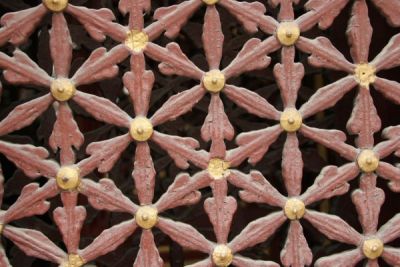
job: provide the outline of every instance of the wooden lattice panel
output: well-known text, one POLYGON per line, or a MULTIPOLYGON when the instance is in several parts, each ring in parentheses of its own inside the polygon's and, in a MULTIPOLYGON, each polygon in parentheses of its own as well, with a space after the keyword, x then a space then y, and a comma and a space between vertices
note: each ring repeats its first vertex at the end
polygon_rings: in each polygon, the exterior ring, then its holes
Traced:
MULTIPOLYGON (((4 15, 1 20, 0 42, 5 48, 0 55, 0 64, 6 85, 37 88, 42 93, 10 110, 0 122, 0 152, 29 178, 48 179, 40 185, 36 182, 25 184, 18 197, 0 213, 1 234, 6 242, 11 242, 27 255, 66 267, 76 267, 92 264, 99 266, 125 266, 114 252, 136 233, 140 233, 140 247, 135 258, 130 258, 129 266, 146 267, 164 266, 155 234, 161 232, 187 251, 197 251, 204 254, 192 267, 227 266, 354 266, 360 263, 378 267, 378 262, 400 267, 400 249, 389 244, 400 237, 400 213, 385 222, 379 222, 381 208, 385 200, 385 192, 377 186, 377 178, 388 179, 388 187, 395 193, 400 191, 400 168, 393 163, 400 154, 400 126, 393 125, 383 128, 371 93, 374 89, 396 104, 400 105, 400 82, 383 78, 381 72, 400 66, 400 34, 394 35, 378 55, 371 59, 369 51, 373 32, 368 8, 378 9, 391 27, 397 30, 400 25, 400 0, 274 0, 259 2, 232 0, 187 0, 164 6, 163 1, 135 0, 103 1, 119 5, 112 12, 107 5, 91 8, 65 0, 44 0, 41 4, 4 15), (308 177, 312 185, 302 190, 303 158, 299 135, 341 156, 343 164, 325 166, 316 177, 308 177), (347 133, 336 129, 328 129, 309 119, 336 105, 352 89, 356 90, 353 110, 347 124, 347 133), (272 71, 281 96, 281 105, 275 105, 253 90, 238 86, 236 80, 243 75, 260 72, 272 71), (317 89, 307 101, 299 101, 299 92, 306 69, 298 54, 305 55, 310 66, 317 70, 334 70, 344 74, 330 83, 317 89), (204 99, 210 99, 204 123, 193 136, 173 135, 161 126, 188 114, 204 99), (310 31, 329 29, 346 8, 352 9, 346 32, 350 48, 351 61, 325 37, 307 37, 310 31), (216 239, 208 238, 191 224, 166 215, 167 211, 183 206, 192 206, 201 201, 216 239), (208 66, 200 66, 197 59, 184 54, 182 38, 177 38, 194 17, 204 12, 200 49, 208 66), (248 171, 247 164, 255 165, 264 159, 280 137, 285 139, 280 158, 283 190, 276 188, 271 181, 255 168, 248 171), (234 18, 250 36, 231 61, 222 63, 225 43, 233 36, 224 36, 221 12, 234 18), (315 203, 349 194, 359 217, 360 232, 340 217, 321 210, 315 203), (93 219, 91 213, 100 210, 110 213, 124 213, 125 217, 98 234, 95 239, 82 243, 81 231, 86 222, 93 219), (240 201, 275 207, 273 212, 261 214, 235 235, 230 234, 231 223, 240 201), (348 250, 319 257, 310 248, 302 227, 303 222, 311 224, 317 234, 339 243, 348 244, 348 250), (191 171, 177 174, 168 188, 155 198, 155 188, 160 178, 153 163, 153 153, 166 153, 177 169, 191 171), (289 226, 284 243, 278 245, 280 261, 243 255, 253 247, 268 241, 287 221, 289 226), (167 77, 185 78, 193 86, 171 96, 156 109, 152 108, 152 100, 162 93, 155 89, 156 74, 167 82, 167 77), (50 21, 48 39, 51 62, 40 62, 24 51, 27 43, 36 41, 36 36, 44 34, 43 21, 50 21), (17 133, 46 116, 48 110, 55 110, 55 119, 41 121, 49 133, 40 143, 18 140, 17 133), (49 231, 47 236, 32 224, 17 224, 21 218, 37 218, 50 211, 65 245, 59 245, 49 231), (126 165, 132 173, 135 195, 134 199, 113 180, 128 181, 131 177, 114 177, 122 165, 116 165, 128 150, 130 163, 126 165), (118 129, 112 137, 100 132, 83 135, 79 125, 74 118, 88 113, 93 123, 102 122, 108 131, 118 129), (108 97, 86 89, 112 78, 119 80, 108 89, 125 93, 131 105, 121 106, 121 97, 108 97), (76 67, 73 63, 79 40, 71 38, 88 34, 96 43, 89 56, 76 67), (232 103, 267 126, 249 125, 246 129, 233 126, 232 121, 232 103), (354 144, 346 140, 348 134, 356 136, 354 144), (383 134, 384 141, 376 141, 376 133, 383 134), (279 56, 278 64, 271 59, 272 53, 279 56), (352 191, 349 184, 355 181, 358 188, 352 191), (230 187, 240 191, 230 195, 230 187), (121 67, 128 68, 120 77, 121 67), (208 187, 211 193, 202 198, 208 187), (98 261, 103 254, 108 260, 98 261), (152 13, 152 4, 158 6, 152 13), (146 22, 145 14, 151 14, 146 22)), ((7 256, 11 252, 0 249, 0 267, 11 266, 7 256)))

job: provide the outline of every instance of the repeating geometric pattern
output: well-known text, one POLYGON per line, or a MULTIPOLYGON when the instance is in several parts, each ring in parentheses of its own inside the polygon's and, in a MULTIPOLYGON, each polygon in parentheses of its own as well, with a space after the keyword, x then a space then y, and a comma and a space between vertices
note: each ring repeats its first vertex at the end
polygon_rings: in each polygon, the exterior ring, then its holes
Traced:
MULTIPOLYGON (((149 25, 144 24, 144 15, 151 10, 151 0, 118 0, 119 14, 127 18, 127 25, 117 24, 115 14, 108 8, 91 9, 62 0, 45 0, 34 7, 6 14, 1 19, 0 44, 13 46, 13 54, 0 53, 0 68, 7 83, 20 86, 31 86, 43 92, 41 96, 17 105, 0 123, 0 135, 5 136, 26 128, 50 109, 55 109, 56 119, 54 125, 45 125, 52 131, 48 143, 55 157, 43 146, 0 140, 0 153, 32 179, 43 177, 48 179, 42 186, 35 182, 25 185, 13 205, 0 212, 1 234, 28 255, 66 267, 77 267, 96 262, 99 257, 113 252, 137 231, 141 231, 140 248, 131 265, 141 267, 165 266, 155 242, 154 229, 158 229, 184 248, 206 254, 203 260, 190 265, 194 267, 229 266, 355 266, 361 262, 379 267, 378 258, 392 266, 400 266, 400 248, 390 246, 390 242, 400 237, 400 213, 378 227, 380 210, 385 200, 385 192, 377 186, 377 178, 384 178, 393 192, 400 192, 400 168, 386 161, 389 156, 400 156, 400 125, 383 128, 370 91, 376 90, 395 104, 400 105, 400 83, 380 77, 382 71, 400 66, 400 34, 394 35, 383 50, 372 60, 369 51, 373 32, 368 13, 369 2, 376 6, 392 27, 400 27, 400 0, 271 0, 267 3, 233 0, 188 0, 157 8, 149 25), (326 166, 314 180, 310 187, 302 189, 303 158, 298 139, 300 135, 337 153, 347 162, 341 166, 326 166), (208 112, 199 134, 204 142, 209 143, 209 150, 199 149, 200 142, 192 137, 171 135, 158 130, 159 126, 189 113, 207 94, 211 95, 208 112), (346 140, 346 134, 338 130, 318 128, 307 123, 307 119, 334 106, 352 89, 356 90, 354 106, 347 124, 348 134, 356 136, 355 147, 346 140), (130 218, 103 231, 87 247, 80 247, 80 234, 87 215, 87 208, 78 204, 79 195, 84 195, 93 209, 128 214, 130 218), (204 70, 186 55, 174 39, 201 8, 206 8, 201 38, 208 69, 204 70), (262 40, 253 36, 246 42, 231 62, 222 68, 224 37, 220 15, 221 9, 229 12, 248 33, 264 32, 268 37, 262 40), (214 230, 216 242, 209 240, 193 226, 164 216, 166 211, 182 206, 193 205, 201 200, 203 189, 211 187, 212 194, 202 203, 214 230), (283 109, 276 107, 255 91, 234 85, 231 81, 244 74, 267 69, 272 70, 282 98, 283 109), (310 66, 346 73, 343 77, 317 90, 305 103, 299 104, 298 97, 305 71, 304 65, 297 61, 297 53, 306 53, 310 66), (139 202, 129 199, 110 177, 98 181, 88 178, 92 172, 108 174, 130 145, 134 145, 132 177, 139 202), (359 185, 351 194, 362 228, 360 233, 342 218, 313 209, 313 203, 349 193, 350 183, 356 179, 359 185), (155 70, 149 69, 153 61, 157 62, 159 71, 166 76, 188 77, 195 85, 171 97, 154 113, 149 113, 151 100, 158 93, 154 90, 155 70), (240 198, 247 203, 261 203, 276 207, 276 211, 254 220, 232 239, 229 235, 238 200, 227 193, 229 185, 238 188, 240 198), (94 40, 101 43, 109 39, 117 43, 112 49, 96 48, 75 71, 71 71, 74 46, 67 18, 77 20, 94 40), (121 134, 109 139, 94 139, 86 146, 86 157, 78 162, 76 154, 86 140, 77 124, 72 105, 89 114, 92 119, 121 130, 121 134), (45 71, 20 47, 27 43, 43 19, 51 15, 49 38, 52 72, 45 71), (316 26, 323 30, 328 29, 346 6, 351 5, 351 13, 346 32, 350 46, 351 62, 326 37, 308 38, 306 33, 316 26), (286 193, 281 192, 271 184, 272 177, 266 177, 258 170, 245 171, 240 167, 247 164, 255 165, 264 158, 273 144, 281 137, 285 138, 281 162, 281 171, 286 193), (41 231, 13 226, 13 221, 46 213, 53 199, 59 194, 63 204, 53 210, 53 219, 62 236, 65 247, 59 247, 41 231), (159 199, 153 199, 157 176, 152 157, 152 143, 164 151, 181 171, 193 167, 194 173, 179 173, 159 199), (109 90, 124 90, 131 100, 130 111, 105 97, 85 92, 84 86, 118 76, 120 66, 126 59, 131 69, 123 75, 123 86, 109 90), (281 245, 280 263, 241 256, 241 252, 267 241, 288 220, 289 226, 285 243, 281 245), (313 226, 319 233, 336 242, 349 244, 349 250, 316 259, 304 235, 302 225, 305 221, 313 226), (236 133, 224 106, 223 98, 262 120, 273 122, 271 126, 236 133), (280 55, 280 62, 273 65, 269 55, 275 51, 280 55), (294 8, 304 5, 306 12, 296 18, 294 8), (170 40, 164 47, 155 41, 163 35, 170 40), (267 9, 277 9, 277 18, 265 14, 267 9), (382 130, 385 141, 376 142, 376 134, 382 130), (235 139, 236 148, 228 149, 226 143, 235 139)), ((5 251, 0 249, 0 266, 11 266, 5 251)))

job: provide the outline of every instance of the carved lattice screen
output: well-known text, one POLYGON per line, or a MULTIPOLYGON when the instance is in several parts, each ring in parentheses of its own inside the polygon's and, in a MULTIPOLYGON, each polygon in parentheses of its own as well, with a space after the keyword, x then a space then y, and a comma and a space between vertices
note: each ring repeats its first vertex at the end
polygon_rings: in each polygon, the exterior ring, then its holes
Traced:
POLYGON ((400 233, 399 197, 400 185, 400 168, 395 164, 400 154, 400 128, 399 123, 400 83, 387 71, 400 66, 400 0, 276 0, 253 2, 234 0, 188 0, 184 1, 116 0, 49 0, 39 1, 3 0, 0 4, 6 11, 1 20, 0 39, 3 48, 0 54, 0 67, 3 71, 2 119, 0 123, 0 144, 5 180, 4 199, 0 219, 3 242, 0 259, 0 266, 55 266, 74 267, 86 265, 155 267, 164 265, 197 267, 220 266, 258 267, 265 266, 354 266, 362 264, 369 266, 400 266, 400 248, 396 246, 400 233), (382 46, 377 53, 369 51, 375 39, 382 46), (394 112, 382 124, 380 116, 389 110, 394 112), (388 213, 380 217, 381 207, 387 207, 388 213), (345 30, 349 45, 344 44, 345 30), (354 99, 354 105, 345 104, 354 99))

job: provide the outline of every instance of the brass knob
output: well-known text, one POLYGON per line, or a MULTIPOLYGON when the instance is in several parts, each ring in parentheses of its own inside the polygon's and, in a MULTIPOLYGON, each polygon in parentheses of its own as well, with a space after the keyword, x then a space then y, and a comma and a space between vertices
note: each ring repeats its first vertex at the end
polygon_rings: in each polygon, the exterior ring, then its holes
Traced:
POLYGON ((50 11, 55 12, 60 12, 64 10, 68 5, 68 0, 43 0, 43 3, 50 11))
POLYGON ((373 172, 378 168, 379 164, 379 159, 373 151, 369 149, 366 149, 361 151, 357 158, 357 163, 360 169, 364 172, 368 173, 373 172))
POLYGON ((77 167, 69 166, 65 166, 60 168, 56 176, 56 181, 59 188, 63 190, 73 190, 77 189, 80 183, 80 179, 79 170, 77 167))
POLYGON ((384 244, 383 243, 380 239, 374 238, 372 239, 368 239, 364 241, 362 248, 364 255, 369 259, 373 260, 381 256, 383 252, 384 248, 384 244))
POLYGON ((287 218, 291 220, 296 220, 300 219, 304 216, 305 212, 305 206, 304 202, 300 200, 295 198, 290 198, 292 199, 288 199, 284 207, 284 212, 287 218))
POLYGON ((302 123, 302 117, 299 111, 298 111, 294 108, 287 108, 282 112, 280 120, 280 124, 283 129, 287 132, 295 132, 301 127, 302 123))
POLYGON ((291 21, 287 21, 285 22, 281 22, 277 29, 277 35, 276 35, 280 43, 285 46, 290 46, 296 43, 296 42, 300 36, 300 31, 299 27, 296 22, 291 21))
POLYGON ((146 46, 149 40, 148 35, 144 32, 136 30, 132 30, 127 33, 127 34, 125 42, 125 45, 135 52, 141 52, 146 46))
POLYGON ((376 78, 375 73, 375 67, 369 64, 368 64, 362 63, 364 64, 360 64, 356 65, 356 67, 354 73, 355 80, 362 86, 366 88, 369 88, 369 85, 375 82, 376 78))
POLYGON ((224 88, 225 84, 225 78, 224 74, 221 71, 217 70, 212 70, 204 74, 203 80, 203 84, 206 90, 212 93, 217 93, 221 91, 224 88))
POLYGON ((134 119, 131 123, 130 129, 130 133, 132 138, 137 141, 146 141, 150 138, 153 133, 153 126, 150 120, 145 117, 141 116, 139 116, 134 119))
POLYGON ((230 172, 229 171, 230 163, 223 160, 221 159, 215 158, 210 160, 207 168, 208 172, 212 178, 216 180, 224 178, 228 176, 230 172))
POLYGON ((231 249, 227 246, 222 244, 218 244, 214 249, 212 254, 212 258, 215 265, 219 267, 225 267, 229 266, 232 262, 233 258, 233 255, 231 249))
POLYGON ((216 4, 219 0, 203 0, 204 3, 208 5, 212 5, 216 4))
POLYGON ((50 87, 51 93, 54 98, 58 101, 67 101, 73 97, 75 95, 76 91, 75 85, 68 79, 62 78, 54 79, 50 87))
POLYGON ((158 211, 154 207, 148 206, 140 206, 135 215, 135 220, 138 225, 144 229, 151 229, 157 223, 158 219, 158 211))

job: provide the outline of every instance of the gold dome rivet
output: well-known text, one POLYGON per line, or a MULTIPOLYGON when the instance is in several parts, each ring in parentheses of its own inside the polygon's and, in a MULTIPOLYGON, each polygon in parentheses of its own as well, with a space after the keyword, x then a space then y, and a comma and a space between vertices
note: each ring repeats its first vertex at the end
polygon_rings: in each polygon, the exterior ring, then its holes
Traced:
POLYGON ((68 5, 68 0, 43 0, 43 3, 50 11, 55 12, 60 12, 64 10, 68 5))
POLYGON ((230 172, 229 171, 230 163, 223 160, 221 159, 215 158, 210 160, 207 168, 208 172, 213 179, 218 180, 224 178, 228 176, 230 172))
POLYGON ((71 80, 63 78, 54 79, 50 87, 51 93, 54 98, 58 101, 66 101, 70 99, 75 95, 76 91, 75 85, 71 82, 71 80))
POLYGON ((219 70, 212 70, 204 74, 203 80, 203 84, 206 90, 213 93, 217 93, 221 91, 224 88, 225 84, 225 77, 223 73, 219 70))
POLYGON ((144 32, 136 30, 132 30, 127 33, 127 34, 125 42, 125 45, 135 52, 141 52, 146 46, 149 40, 148 35, 144 32))
POLYGON ((375 67, 369 64, 364 63, 362 64, 358 64, 355 69, 354 74, 355 79, 360 85, 364 87, 369 88, 369 85, 375 82, 376 78, 375 73, 375 67))
POLYGON ((282 112, 280 120, 280 124, 283 129, 287 132, 295 132, 301 127, 302 123, 302 117, 299 111, 298 111, 294 108, 287 108, 282 112))
POLYGON ((363 244, 362 249, 365 256, 369 259, 373 260, 381 256, 383 252, 384 248, 384 244, 383 243, 380 239, 374 238, 372 239, 368 239, 363 242, 363 244))
POLYGON ((304 216, 305 212, 305 206, 304 202, 300 200, 295 198, 291 198, 286 201, 284 208, 284 212, 287 218, 291 220, 296 220, 300 219, 304 216))
POLYGON ((130 133, 132 138, 137 141, 147 141, 151 136, 153 132, 153 126, 150 120, 145 117, 136 117, 131 123, 130 129, 130 133))
POLYGON ((65 267, 80 267, 84 265, 85 263, 84 261, 79 255, 75 254, 69 254, 68 257, 68 261, 65 262, 60 266, 65 267))
POLYGON ((135 220, 138 225, 144 229, 150 229, 155 226, 158 220, 158 211, 154 207, 148 206, 140 206, 135 215, 135 220))
POLYGON ((219 0, 203 0, 204 3, 208 5, 212 5, 216 4, 219 0))
POLYGON ((289 21, 291 22, 287 21, 285 22, 281 22, 277 29, 277 37, 280 43, 285 46, 290 46, 296 43, 296 42, 300 36, 300 29, 296 22, 289 21))
POLYGON ((63 190, 72 190, 77 189, 80 183, 80 177, 79 170, 77 167, 69 166, 65 166, 60 168, 56 176, 56 181, 59 188, 63 190))
POLYGON ((360 169, 364 172, 368 173, 373 172, 378 168, 379 164, 379 159, 373 151, 369 149, 366 149, 361 151, 357 158, 357 163, 360 169))
POLYGON ((225 267, 229 266, 232 262, 233 258, 233 255, 231 249, 227 246, 222 244, 218 244, 214 249, 212 254, 212 258, 215 265, 219 267, 225 267))

